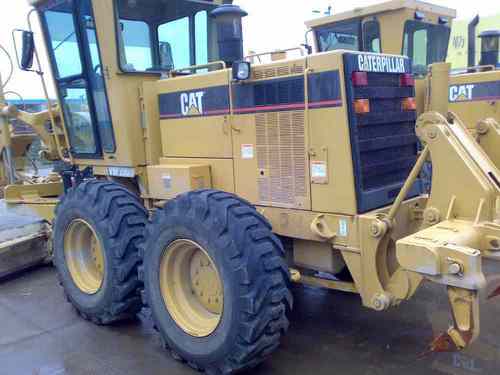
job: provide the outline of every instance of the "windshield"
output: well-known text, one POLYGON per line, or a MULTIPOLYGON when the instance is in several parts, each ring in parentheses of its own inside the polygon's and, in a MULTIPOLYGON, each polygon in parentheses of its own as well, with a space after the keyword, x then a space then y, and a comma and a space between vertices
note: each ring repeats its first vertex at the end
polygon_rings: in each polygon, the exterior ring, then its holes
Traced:
POLYGON ((413 20, 406 22, 403 40, 403 49, 402 54, 409 57, 413 62, 413 73, 419 75, 426 75, 428 65, 438 62, 442 62, 446 60, 450 35, 450 27, 443 25, 436 25, 413 20))
POLYGON ((321 52, 331 51, 340 49, 353 50, 358 51, 359 47, 360 22, 357 20, 353 22, 338 23, 318 30, 317 33, 318 46, 321 52))
POLYGON ((82 68, 79 48, 76 36, 76 29, 74 23, 74 19, 70 9, 60 7, 53 10, 45 12, 45 18, 47 23, 50 40, 50 48, 53 52, 55 63, 55 71, 57 78, 63 78, 78 75, 82 73, 82 68))
POLYGON ((318 43, 318 47, 321 52, 332 51, 341 49, 358 51, 362 50, 366 52, 381 53, 380 23, 374 19, 363 22, 358 19, 350 21, 343 21, 320 28, 316 31, 316 35, 318 43))
POLYGON ((118 39, 118 50, 120 66, 123 72, 153 72, 184 68, 193 65, 202 65, 218 59, 217 46, 215 39, 215 27, 208 13, 216 7, 212 2, 197 0, 132 0, 116 0, 118 39))

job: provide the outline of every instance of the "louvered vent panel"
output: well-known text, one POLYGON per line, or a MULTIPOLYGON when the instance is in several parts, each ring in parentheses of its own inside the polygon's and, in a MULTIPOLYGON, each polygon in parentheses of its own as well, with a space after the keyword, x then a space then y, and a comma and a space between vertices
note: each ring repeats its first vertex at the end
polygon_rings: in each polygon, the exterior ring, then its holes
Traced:
POLYGON ((283 66, 275 68, 257 69, 259 68, 253 69, 253 79, 255 80, 268 79, 278 77, 283 77, 298 74, 304 74, 304 65, 294 65, 292 66, 283 66))
POLYGON ((271 78, 276 77, 277 74, 276 69, 272 68, 267 68, 269 69, 264 70, 264 77, 267 78, 271 78))
POLYGON ((264 77, 264 72, 260 70, 253 70, 253 79, 257 80, 265 78, 264 77))
POLYGON ((277 70, 277 75, 280 76, 286 76, 290 75, 290 68, 287 66, 283 66, 285 67, 278 67, 277 70))
POLYGON ((261 172, 259 179, 259 197, 262 204, 274 206, 301 208, 307 196, 306 173, 306 156, 304 115, 303 110, 293 112, 278 112, 256 115, 257 153, 258 165, 261 172))
POLYGON ((294 74, 304 74, 304 66, 300 65, 294 65, 291 69, 291 73, 294 74))
POLYGON ((305 120, 304 111, 292 113, 292 136, 294 168, 295 184, 295 192, 296 196, 305 198, 307 196, 306 175, 306 157, 305 134, 305 120))

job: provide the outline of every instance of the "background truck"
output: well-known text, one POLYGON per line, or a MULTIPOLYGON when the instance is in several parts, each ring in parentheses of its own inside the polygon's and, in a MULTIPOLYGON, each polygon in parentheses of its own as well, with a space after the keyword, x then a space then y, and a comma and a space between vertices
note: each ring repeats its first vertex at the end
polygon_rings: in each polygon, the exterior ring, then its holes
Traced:
MULTIPOLYGON (((426 104, 433 93, 429 93, 425 78, 428 72, 428 66, 434 63, 446 61, 452 24, 457 15, 455 10, 420 1, 406 1, 394 0, 375 5, 312 20, 306 24, 311 30, 314 47, 318 52, 343 49, 379 53, 401 54, 409 57, 413 63, 413 72, 416 76, 417 100, 418 114, 423 113, 426 109, 426 104)), ((478 16, 469 24, 468 53, 468 66, 451 72, 449 92, 447 96, 450 110, 459 115, 471 130, 475 133, 492 159, 498 160, 494 145, 498 140, 498 123, 500 119, 500 71, 496 69, 499 61, 499 45, 500 33, 494 30, 482 32, 479 36, 481 40, 479 66, 476 66, 476 51, 480 49, 476 44, 476 29, 479 22, 478 16), (496 123, 490 121, 486 119, 494 119, 496 123)))

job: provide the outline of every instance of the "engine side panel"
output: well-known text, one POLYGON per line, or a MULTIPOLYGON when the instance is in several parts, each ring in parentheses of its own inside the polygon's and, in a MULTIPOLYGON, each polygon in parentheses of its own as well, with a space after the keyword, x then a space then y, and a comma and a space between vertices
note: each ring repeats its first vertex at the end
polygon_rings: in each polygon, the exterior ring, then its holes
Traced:
POLYGON ((458 115, 470 129, 474 130, 479 121, 489 117, 495 118, 500 123, 500 70, 486 72, 458 75, 453 75, 450 77, 449 100, 449 106, 450 110, 458 115))

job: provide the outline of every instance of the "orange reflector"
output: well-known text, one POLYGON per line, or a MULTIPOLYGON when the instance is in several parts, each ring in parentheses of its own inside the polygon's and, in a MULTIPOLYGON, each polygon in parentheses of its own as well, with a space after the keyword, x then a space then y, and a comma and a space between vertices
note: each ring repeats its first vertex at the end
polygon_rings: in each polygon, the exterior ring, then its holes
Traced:
POLYGON ((370 111, 370 101, 367 99, 358 99, 354 101, 354 105, 355 113, 360 114, 369 113, 370 111))
POLYGON ((402 100, 402 110, 405 111, 414 111, 417 109, 415 97, 410 97, 402 100))

